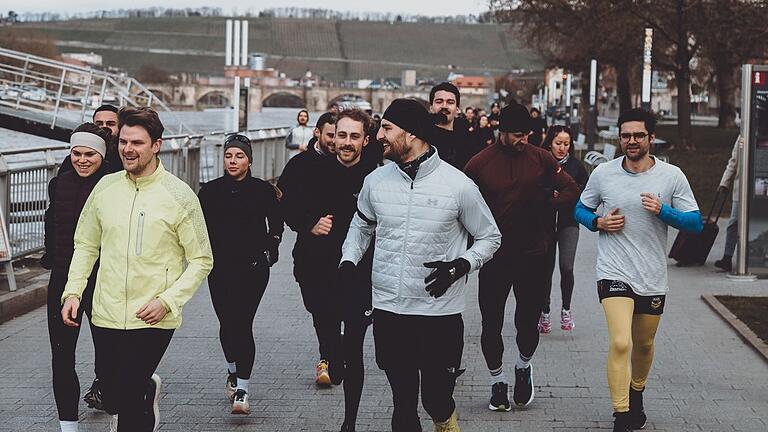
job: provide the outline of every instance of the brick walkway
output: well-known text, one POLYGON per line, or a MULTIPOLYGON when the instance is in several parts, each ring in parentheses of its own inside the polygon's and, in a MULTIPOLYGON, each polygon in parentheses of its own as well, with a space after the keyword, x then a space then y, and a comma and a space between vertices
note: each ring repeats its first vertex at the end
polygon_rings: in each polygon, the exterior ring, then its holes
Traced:
MULTIPOLYGON (((318 390, 313 383, 313 367, 317 359, 314 333, 291 273, 290 250, 294 238, 288 235, 255 322, 257 338, 257 363, 251 385, 252 415, 233 417, 223 395, 223 357, 217 339, 218 326, 205 285, 185 309, 183 323, 158 370, 165 382, 162 406, 162 431, 338 431, 343 414, 343 389, 318 390)), ((734 285, 709 267, 702 268, 670 268, 671 292, 657 340, 656 359, 646 392, 647 430, 660 431, 768 431, 768 364, 751 349, 699 298, 703 293, 768 294, 768 281, 734 285)), ((604 370, 607 332, 594 287, 596 236, 582 229, 573 306, 577 327, 570 335, 556 329, 542 340, 535 359, 536 401, 526 409, 497 414, 487 410, 490 387, 479 345, 480 318, 476 300, 464 315, 466 325, 464 361, 468 371, 460 378, 455 392, 463 431, 571 431, 604 430, 611 428, 611 408, 604 370)), ((58 424, 51 390, 50 357, 44 307, 0 326, 0 431, 58 431, 58 424)), ((388 431, 392 399, 383 373, 375 367, 371 331, 366 340, 366 382, 358 424, 359 431, 388 431)), ((93 352, 90 335, 85 325, 80 339, 78 370, 83 391, 93 379, 93 352)), ((81 401, 81 431, 107 431, 107 415, 87 409, 81 401)), ((510 324, 505 327, 506 363, 509 375, 514 354, 514 327, 510 324)), ((558 288, 553 291, 553 311, 560 307, 558 288)), ((425 430, 431 430, 431 423, 423 410, 421 414, 425 430)), ((477 277, 473 277, 469 295, 475 298, 477 277)), ((513 302, 509 302, 507 323, 511 323, 513 302)), ((715 245, 713 257, 722 251, 722 243, 715 245)))

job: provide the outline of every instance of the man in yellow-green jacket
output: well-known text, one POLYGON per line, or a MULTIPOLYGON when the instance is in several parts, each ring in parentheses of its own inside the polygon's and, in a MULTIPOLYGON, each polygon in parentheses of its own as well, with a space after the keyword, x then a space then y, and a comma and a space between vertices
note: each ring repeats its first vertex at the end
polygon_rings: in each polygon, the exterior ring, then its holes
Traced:
POLYGON ((182 307, 193 295, 211 270, 213 263, 211 248, 200 204, 190 187, 165 170, 157 155, 160 149, 163 126, 156 112, 148 108, 122 108, 119 113, 119 151, 125 170, 104 177, 96 186, 87 201, 79 219, 74 238, 75 249, 62 299, 64 324, 75 326, 80 297, 95 263, 100 258, 93 301, 93 336, 96 352, 96 369, 105 372, 99 377, 105 410, 114 415, 111 427, 120 432, 147 432, 157 430, 159 423, 158 403, 161 380, 154 372, 169 344, 174 331, 182 322, 182 307))

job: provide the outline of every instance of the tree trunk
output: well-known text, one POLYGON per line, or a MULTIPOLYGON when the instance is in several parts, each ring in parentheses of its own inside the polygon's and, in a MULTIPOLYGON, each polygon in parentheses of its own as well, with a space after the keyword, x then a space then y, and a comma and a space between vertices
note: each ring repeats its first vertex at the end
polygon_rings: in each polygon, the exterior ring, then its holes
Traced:
POLYGON ((691 114, 690 77, 688 68, 684 70, 676 70, 675 75, 678 94, 677 112, 678 116, 678 135, 680 147, 687 149, 694 149, 694 144, 692 143, 691 114))
POLYGON ((616 70, 617 89, 619 104, 619 112, 622 113, 632 108, 632 100, 629 67, 627 64, 619 64, 615 65, 616 70))
POLYGON ((732 66, 725 61, 715 58, 715 75, 717 82, 718 99, 719 103, 718 118, 718 128, 736 128, 735 118, 736 116, 735 97, 735 89, 736 85, 735 78, 737 68, 732 66))

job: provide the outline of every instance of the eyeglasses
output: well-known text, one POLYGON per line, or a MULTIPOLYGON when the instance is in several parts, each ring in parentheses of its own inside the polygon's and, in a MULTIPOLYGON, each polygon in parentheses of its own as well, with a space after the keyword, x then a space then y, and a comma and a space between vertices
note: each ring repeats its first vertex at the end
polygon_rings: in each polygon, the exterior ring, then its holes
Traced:
POLYGON ((250 145, 250 141, 249 138, 243 135, 238 134, 234 134, 226 137, 224 143, 225 145, 230 143, 233 141, 238 141, 244 144, 249 145, 250 145))
POLYGON ((650 134, 643 132, 636 132, 632 133, 621 133, 620 136, 621 140, 626 141, 630 141, 633 137, 637 142, 641 141, 646 138, 650 134))

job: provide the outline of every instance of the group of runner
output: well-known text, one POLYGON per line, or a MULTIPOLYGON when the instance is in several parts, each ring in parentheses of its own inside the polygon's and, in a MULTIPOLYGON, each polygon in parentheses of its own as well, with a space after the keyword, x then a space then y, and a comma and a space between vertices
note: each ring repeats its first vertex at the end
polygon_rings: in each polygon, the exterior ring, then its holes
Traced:
POLYGON ((549 127, 541 147, 530 142, 538 126, 525 107, 514 102, 498 110, 498 137, 489 145, 471 150, 461 146, 468 128, 459 121, 460 93, 451 83, 442 83, 431 90, 429 109, 412 99, 396 99, 384 112, 377 131, 369 114, 355 108, 318 117, 310 141, 288 162, 276 186, 251 176, 252 148, 247 136, 232 133, 224 142, 224 176, 202 186, 197 198, 189 187, 165 171, 157 155, 162 143, 162 126, 155 112, 148 108, 99 109, 95 115, 114 115, 116 127, 109 132, 89 122, 71 134, 71 172, 62 172, 50 183, 51 205, 46 214, 46 262, 53 262, 48 304, 56 402, 62 431, 77 431, 79 385, 74 370, 74 348, 83 311, 89 315, 96 353, 96 381, 87 395, 88 404, 113 414, 112 431, 155 431, 159 424, 158 398, 162 381, 154 372, 181 320, 182 308, 206 277, 220 328, 219 337, 226 362, 225 393, 234 414, 250 414, 249 383, 255 357, 253 320, 269 280, 269 269, 277 260, 284 222, 298 234, 293 249, 294 274, 317 335, 319 353, 314 375, 318 386, 344 385, 345 412, 340 431, 354 431, 364 382, 363 345, 368 326, 373 324, 376 364, 387 375, 393 399, 392 431, 420 431, 418 396, 438 431, 459 431, 458 408, 452 395, 462 367, 467 274, 479 270, 479 300, 482 319, 481 347, 488 369, 491 411, 511 411, 512 405, 527 406, 534 400, 534 357, 541 333, 551 332, 549 294, 556 254, 559 249, 562 297, 561 329, 575 328, 570 306, 578 224, 598 233, 597 292, 605 313, 610 340, 607 373, 617 432, 643 428, 646 420, 642 399, 653 357, 654 338, 668 290, 665 253, 667 226, 690 231, 702 230, 701 216, 684 173, 650 154, 656 123, 653 114, 637 108, 623 113, 618 120, 623 156, 598 166, 589 177, 574 153, 572 132, 564 126, 549 127), (509 292, 514 294, 517 355, 509 379, 505 370, 502 331, 509 292), (113 167, 108 161, 118 155, 123 166, 113 167))

